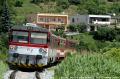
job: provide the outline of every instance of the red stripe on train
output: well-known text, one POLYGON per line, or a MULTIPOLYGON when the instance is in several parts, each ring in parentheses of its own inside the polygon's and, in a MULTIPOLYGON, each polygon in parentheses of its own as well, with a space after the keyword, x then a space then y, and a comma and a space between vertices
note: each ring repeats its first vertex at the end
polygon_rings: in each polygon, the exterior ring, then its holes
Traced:
POLYGON ((22 43, 16 43, 10 42, 9 45, 13 45, 22 46, 35 47, 39 47, 48 48, 48 45, 46 44, 42 45, 44 44, 34 44, 22 43))

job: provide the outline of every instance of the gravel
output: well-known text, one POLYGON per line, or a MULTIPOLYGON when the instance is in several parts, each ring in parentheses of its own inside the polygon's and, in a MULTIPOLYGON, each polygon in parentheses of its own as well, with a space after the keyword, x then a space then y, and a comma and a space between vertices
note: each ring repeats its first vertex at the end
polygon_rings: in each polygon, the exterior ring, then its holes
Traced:
MULTIPOLYGON (((35 72, 26 72, 18 71, 16 74, 16 75, 15 79, 36 79, 35 74, 35 72)), ((54 70, 45 69, 45 70, 39 73, 41 79, 53 79, 54 77, 54 70)), ((10 74, 14 71, 12 70, 10 70, 6 72, 4 76, 4 79, 9 79, 10 74)))

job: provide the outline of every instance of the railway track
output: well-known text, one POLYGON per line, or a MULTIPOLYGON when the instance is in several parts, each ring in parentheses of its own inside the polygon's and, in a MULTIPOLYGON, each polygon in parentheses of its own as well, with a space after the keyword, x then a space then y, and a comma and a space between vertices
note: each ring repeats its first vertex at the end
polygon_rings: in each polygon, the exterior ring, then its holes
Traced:
MULTIPOLYGON (((18 79, 16 73, 17 75, 18 70, 14 70, 13 73, 12 71, 8 79, 18 79)), ((40 77, 40 73, 41 72, 35 71, 35 77, 34 75, 35 79, 42 79, 40 77)))
POLYGON ((17 70, 15 70, 10 74, 10 78, 8 79, 15 79, 15 76, 17 72, 17 70))
POLYGON ((5 79, 53 79, 54 75, 54 70, 44 69, 46 70, 40 71, 36 71, 28 72, 17 70, 9 70, 5 73, 4 78, 5 79))
POLYGON ((41 79, 38 71, 35 72, 36 79, 41 79))

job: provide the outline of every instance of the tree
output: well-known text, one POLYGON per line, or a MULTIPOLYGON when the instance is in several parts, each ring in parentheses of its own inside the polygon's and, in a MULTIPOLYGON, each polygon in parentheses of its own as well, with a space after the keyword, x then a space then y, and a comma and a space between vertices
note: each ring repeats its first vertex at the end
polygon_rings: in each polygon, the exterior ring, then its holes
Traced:
POLYGON ((15 7, 22 7, 23 2, 19 0, 17 0, 15 3, 15 7))
POLYGON ((70 5, 71 4, 76 4, 74 5, 80 4, 80 0, 69 0, 70 5))
POLYGON ((99 30, 93 33, 93 35, 94 39, 99 40, 107 41, 111 41, 115 40, 117 33, 117 31, 115 29, 106 27, 101 27, 97 29, 99 30))
POLYGON ((3 32, 9 32, 7 31, 11 28, 10 17, 9 10, 8 9, 7 0, 4 0, 2 11, 1 17, 1 21, 0 25, 1 23, 0 29, 0 33, 3 32))
POLYGON ((120 2, 114 2, 111 7, 111 9, 112 13, 116 13, 116 14, 120 13, 120 2))
POLYGON ((77 26, 79 33, 83 33, 87 31, 87 25, 84 24, 80 24, 77 26))
POLYGON ((69 1, 67 0, 57 0, 57 5, 59 6, 63 9, 65 9, 69 7, 69 1))
POLYGON ((68 31, 75 32, 77 31, 77 25, 76 25, 72 24, 74 25, 69 25, 68 29, 70 30, 68 31))
POLYGON ((32 0, 31 2, 35 4, 39 4, 40 2, 44 2, 44 0, 32 0))

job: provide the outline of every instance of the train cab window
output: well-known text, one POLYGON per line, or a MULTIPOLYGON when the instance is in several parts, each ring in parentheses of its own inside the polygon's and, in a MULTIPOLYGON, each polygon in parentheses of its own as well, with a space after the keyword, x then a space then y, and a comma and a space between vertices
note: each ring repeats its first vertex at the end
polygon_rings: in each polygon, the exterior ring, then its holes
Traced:
POLYGON ((15 31, 13 31, 12 34, 12 41, 14 42, 27 43, 28 43, 28 32, 15 31))
POLYGON ((47 33, 31 33, 31 37, 30 42, 33 44, 47 44, 47 33))

